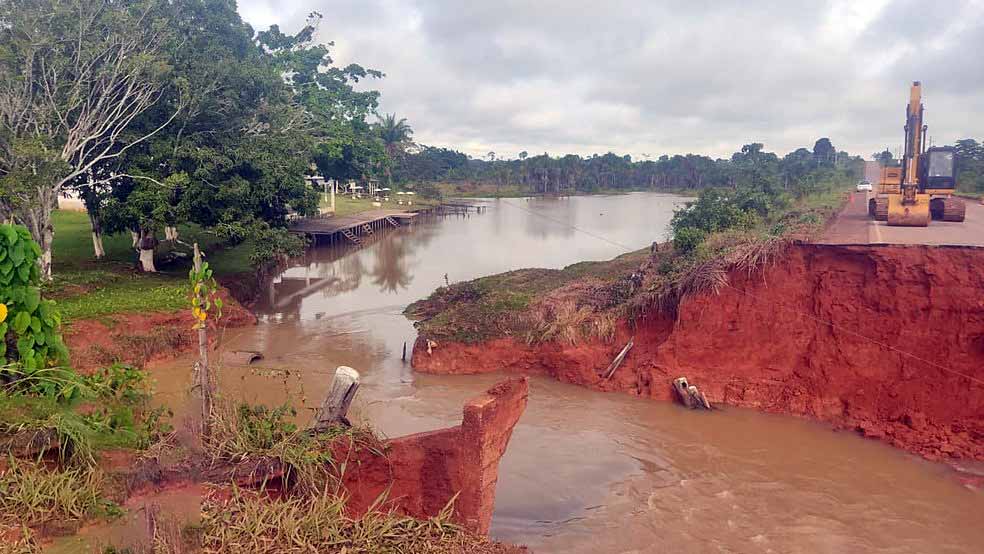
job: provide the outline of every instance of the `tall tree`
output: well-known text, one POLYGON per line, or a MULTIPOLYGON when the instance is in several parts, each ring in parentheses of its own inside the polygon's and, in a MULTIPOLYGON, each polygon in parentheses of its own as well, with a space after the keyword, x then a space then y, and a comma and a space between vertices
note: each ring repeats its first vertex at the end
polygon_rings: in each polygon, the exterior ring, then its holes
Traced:
POLYGON ((894 155, 887 148, 881 152, 874 155, 874 159, 880 163, 883 167, 892 166, 894 162, 894 155))
POLYGON ((64 188, 96 167, 112 164, 128 150, 154 136, 177 116, 181 108, 180 94, 168 103, 161 103, 170 69, 159 51, 171 32, 160 12, 164 3, 158 0, 111 1, 103 0, 23 0, 0 3, 0 213, 0 217, 13 219, 26 225, 41 249, 40 265, 43 277, 50 280, 54 232, 51 215, 64 188), (136 129, 133 122, 156 105, 165 115, 157 125, 136 129))
POLYGON ((814 159, 818 165, 825 165, 830 166, 834 165, 838 153, 828 137, 824 137, 816 140, 813 150, 814 159))
POLYGON ((389 162, 386 167, 387 183, 392 187, 392 165, 403 156, 407 148, 411 143, 412 130, 405 117, 398 119, 395 114, 386 114, 378 119, 375 128, 378 135, 384 146, 389 162))

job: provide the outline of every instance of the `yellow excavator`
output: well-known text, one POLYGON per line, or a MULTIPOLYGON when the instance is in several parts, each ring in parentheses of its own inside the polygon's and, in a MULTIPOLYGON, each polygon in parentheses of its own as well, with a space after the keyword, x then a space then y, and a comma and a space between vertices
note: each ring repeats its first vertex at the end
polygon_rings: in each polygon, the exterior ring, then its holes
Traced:
POLYGON ((909 103, 906 110, 905 148, 900 167, 883 167, 876 191, 876 196, 869 201, 869 212, 876 220, 885 221, 892 226, 928 226, 930 219, 959 222, 964 222, 966 207, 963 201, 953 195, 956 187, 955 170, 955 149, 951 147, 926 147, 927 126, 923 122, 923 105, 921 101, 921 84, 917 81, 912 84, 909 103))

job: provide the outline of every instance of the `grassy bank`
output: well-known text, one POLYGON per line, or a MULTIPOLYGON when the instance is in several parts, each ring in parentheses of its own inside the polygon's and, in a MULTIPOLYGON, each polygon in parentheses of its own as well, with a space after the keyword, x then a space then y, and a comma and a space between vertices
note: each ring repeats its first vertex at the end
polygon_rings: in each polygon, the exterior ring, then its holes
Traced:
MULTIPOLYGON (((541 195, 533 192, 526 186, 512 184, 499 187, 489 184, 455 183, 444 182, 434 185, 445 198, 455 197, 464 198, 518 198, 536 196, 541 195)), ((657 189, 647 188, 628 189, 620 188, 604 188, 591 191, 577 191, 569 195, 579 196, 627 194, 633 192, 654 192, 687 196, 696 195, 696 190, 679 187, 657 189)))
MULTIPOLYGON (((88 216, 84 212, 59 210, 54 213, 55 238, 53 248, 53 282, 47 286, 47 294, 58 302, 66 320, 93 318, 119 313, 162 311, 175 311, 187 305, 187 273, 190 266, 187 246, 164 244, 159 248, 158 274, 143 274, 138 272, 136 256, 129 234, 105 235, 102 242, 107 255, 101 260, 95 260, 88 216)), ((198 226, 185 225, 178 228, 180 240, 189 244, 198 241, 217 277, 253 272, 248 259, 251 246, 246 243, 226 249, 215 235, 203 232, 198 226)))
MULTIPOLYGON (((439 204, 440 200, 421 198, 418 194, 410 197, 413 204, 408 206, 405 196, 391 196, 389 201, 380 202, 381 206, 374 206, 371 198, 353 198, 349 195, 335 194, 335 216, 347 216, 378 209, 397 209, 410 210, 433 206, 439 204), (404 199, 403 204, 399 204, 400 197, 404 199)), ((326 209, 330 207, 330 199, 326 199, 322 194, 321 207, 326 209)))

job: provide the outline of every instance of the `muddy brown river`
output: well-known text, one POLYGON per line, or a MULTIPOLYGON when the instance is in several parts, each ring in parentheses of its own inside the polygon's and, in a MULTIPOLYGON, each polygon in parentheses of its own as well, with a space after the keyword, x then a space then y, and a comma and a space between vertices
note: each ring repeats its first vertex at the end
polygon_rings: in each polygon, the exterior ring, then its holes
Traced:
MULTIPOLYGON (((875 442, 799 419, 728 408, 712 413, 695 413, 667 403, 597 392, 533 377, 528 408, 518 425, 501 466, 492 534, 496 539, 529 545, 537 552, 592 553, 649 552, 904 553, 984 552, 984 494, 961 485, 947 466, 931 463, 875 442)), ((401 359, 403 344, 412 346, 416 331, 401 311, 447 281, 454 282, 523 267, 560 267, 582 260, 602 260, 667 237, 667 222, 685 198, 638 192, 621 196, 489 201, 486 213, 421 219, 409 228, 394 229, 362 249, 315 248, 274 280, 256 308, 260 321, 257 327, 227 331, 225 348, 261 350, 266 358, 250 367, 222 366, 222 390, 245 400, 273 404, 289 400, 308 418, 326 390, 336 365, 349 365, 361 371, 364 380, 353 414, 389 437, 458 424, 463 401, 487 388, 502 376, 439 376, 415 374, 401 359)), ((154 369, 160 401, 180 406, 190 379, 190 361, 184 358, 154 369)))

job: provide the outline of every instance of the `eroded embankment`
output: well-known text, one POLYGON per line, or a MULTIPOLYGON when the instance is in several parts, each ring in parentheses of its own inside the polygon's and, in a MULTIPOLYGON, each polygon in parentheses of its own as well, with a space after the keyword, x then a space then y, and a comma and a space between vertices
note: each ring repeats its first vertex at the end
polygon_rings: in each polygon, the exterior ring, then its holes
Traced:
POLYGON ((674 314, 652 313, 632 325, 620 320, 612 340, 553 341, 530 346, 525 339, 505 336, 468 344, 440 339, 428 355, 426 328, 414 349, 413 366, 417 371, 439 373, 474 373, 500 370, 548 374, 560 380, 602 390, 622 391, 663 400, 671 399, 670 380, 684 375, 697 384, 712 402, 806 416, 858 432, 930 458, 984 459, 984 249, 918 246, 841 246, 798 244, 790 245, 776 262, 753 272, 732 270, 718 292, 688 296, 679 302, 674 314), (629 338, 635 336, 635 346, 610 381, 599 376, 629 338))
MULTIPOLYGON (((95 319, 72 320, 63 333, 65 341, 70 350, 72 366, 83 371, 89 371, 118 361, 143 367, 148 362, 172 359, 197 347, 197 337, 189 311, 178 312, 122 313, 95 319)), ((226 289, 220 293, 224 303, 221 318, 216 322, 210 322, 210 330, 248 326, 257 323, 252 313, 237 302, 226 289)), ((210 341, 218 340, 220 333, 211 332, 210 341)))

